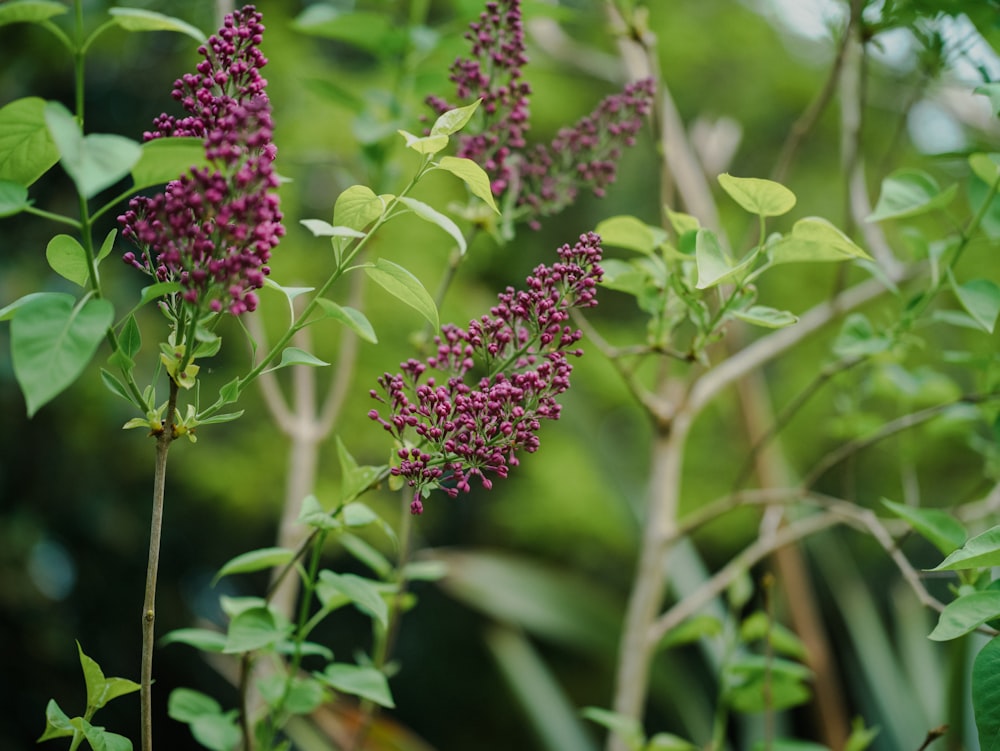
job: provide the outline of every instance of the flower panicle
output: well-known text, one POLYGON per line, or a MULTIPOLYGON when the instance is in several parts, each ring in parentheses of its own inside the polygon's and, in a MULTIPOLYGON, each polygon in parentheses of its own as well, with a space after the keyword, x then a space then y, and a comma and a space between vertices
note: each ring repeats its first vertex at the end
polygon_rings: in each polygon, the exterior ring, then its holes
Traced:
POLYGON ((172 94, 189 114, 181 119, 164 113, 154 120, 154 130, 143 134, 146 141, 175 136, 202 137, 209 167, 195 168, 167 185, 162 194, 135 197, 119 220, 125 236, 137 246, 140 253, 126 252, 124 261, 160 281, 179 281, 183 301, 218 312, 225 308, 235 315, 256 309, 258 300, 254 291, 262 287, 269 270, 267 260, 285 232, 276 192, 279 182, 272 165, 276 155, 270 104, 260 69, 268 62, 259 49, 264 29, 261 14, 249 5, 227 16, 222 28, 198 49, 204 59, 193 73, 176 80, 172 94))
POLYGON ((538 433, 543 419, 559 419, 561 407, 556 398, 570 387, 571 357, 583 355, 577 344, 583 334, 567 325, 570 308, 596 306, 596 288, 602 277, 600 237, 593 233, 582 235, 576 244, 558 249, 559 262, 536 267, 522 289, 506 288, 488 314, 471 321, 466 329, 447 324, 434 339, 434 352, 424 361, 411 359, 401 364, 399 374, 383 373, 370 395, 383 406, 367 413, 399 442, 398 463, 390 471, 415 489, 411 510, 415 515, 423 511, 423 498, 435 488, 453 497, 470 490, 476 477, 487 490, 493 486, 491 476, 505 478, 518 461, 519 452, 534 453, 539 447, 538 433), (469 374, 484 371, 477 380, 469 374))
MULTIPOLYGON (((595 110, 572 126, 561 129, 551 143, 528 146, 530 85, 522 78, 526 62, 521 0, 491 0, 465 35, 470 44, 470 56, 458 58, 452 65, 450 80, 454 83, 459 104, 481 97, 483 115, 474 128, 467 128, 459 138, 458 155, 476 161, 490 175, 492 192, 499 197, 511 191, 516 214, 537 229, 539 218, 557 213, 574 201, 582 188, 601 198, 617 176, 617 165, 625 148, 635 144, 636 137, 652 107, 655 90, 654 79, 643 79, 629 84, 623 91, 606 97, 595 110)), ((425 100, 438 115, 457 106, 436 95, 425 100)))

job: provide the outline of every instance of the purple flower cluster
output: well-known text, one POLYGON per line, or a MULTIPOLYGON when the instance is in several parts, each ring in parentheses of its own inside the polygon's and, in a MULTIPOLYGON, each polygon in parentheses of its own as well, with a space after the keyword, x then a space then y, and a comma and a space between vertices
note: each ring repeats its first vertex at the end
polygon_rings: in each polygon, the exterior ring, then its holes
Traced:
POLYGON ((493 484, 487 473, 506 478, 509 468, 518 464, 517 452, 533 453, 539 446, 540 419, 558 419, 561 410, 556 398, 569 388, 572 367, 567 358, 583 354, 576 346, 582 334, 566 324, 570 309, 596 306, 596 288, 602 277, 600 237, 593 233, 582 235, 574 246, 565 245, 558 250, 559 262, 536 267, 521 291, 508 287, 488 314, 472 322, 464 329, 448 324, 434 340, 436 352, 425 361, 411 359, 401 364, 402 373, 381 375, 370 395, 384 405, 385 416, 375 409, 368 413, 399 441, 398 462, 390 471, 415 489, 410 512, 423 513, 422 498, 438 487, 452 497, 471 490, 471 480, 477 476, 488 490, 493 484), (465 378, 475 371, 483 374, 470 385, 465 378), (442 374, 440 379, 423 376, 430 370, 442 374))
MULTIPOLYGON (((537 228, 537 218, 554 214, 573 202, 581 188, 589 188, 599 197, 616 178, 617 165, 624 147, 633 145, 646 117, 651 110, 655 87, 653 79, 644 79, 627 86, 623 91, 605 98, 593 112, 570 127, 563 128, 550 144, 527 148, 525 134, 529 128, 529 84, 522 80, 522 68, 527 62, 520 0, 490 0, 478 20, 471 24, 465 38, 471 42, 471 57, 457 59, 451 69, 450 79, 456 86, 457 99, 464 102, 481 97, 484 117, 478 131, 460 135, 458 155, 478 162, 490 176, 493 193, 499 196, 513 190, 516 214, 537 228)), ((426 102, 439 114, 454 108, 446 99, 431 95, 426 102)))
POLYGON ((263 34, 262 15, 249 5, 227 16, 221 29, 198 51, 204 58, 193 73, 176 80, 172 94, 189 114, 179 119, 165 113, 154 120, 154 130, 144 134, 144 141, 173 136, 202 137, 210 167, 196 168, 168 184, 162 194, 135 197, 119 220, 123 227, 123 236, 132 240, 141 252, 124 254, 124 261, 161 281, 179 281, 184 301, 217 312, 225 307, 235 316, 257 307, 256 289, 262 288, 271 252, 285 232, 275 190, 279 183, 272 164, 277 152, 272 142, 271 108, 259 70, 268 62, 259 49, 263 34))

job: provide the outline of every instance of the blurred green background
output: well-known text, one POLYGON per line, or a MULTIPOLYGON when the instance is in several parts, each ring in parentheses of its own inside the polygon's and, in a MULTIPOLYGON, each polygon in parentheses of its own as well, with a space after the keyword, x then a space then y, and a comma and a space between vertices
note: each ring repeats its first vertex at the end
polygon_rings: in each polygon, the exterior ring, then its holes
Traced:
MULTIPOLYGON (((540 453, 526 457, 509 480, 460 498, 433 497, 416 523, 418 547, 446 550, 456 573, 442 585, 416 584, 420 605, 405 617, 397 651, 394 718, 440 750, 578 749, 559 723, 570 707, 609 705, 617 633, 631 579, 649 463, 650 428, 609 365, 587 344, 560 420, 543 426, 540 453)), ((131 415, 91 370, 73 387, 29 421, 9 363, 9 327, 1 326, 0 348, 0 750, 28 749, 44 728, 44 703, 54 696, 68 712, 81 709, 84 696, 74 639, 111 675, 138 678, 139 619, 146 554, 153 443, 119 428, 131 415)), ((398 189, 414 167, 394 129, 420 130, 426 93, 453 96, 446 69, 466 47, 461 34, 482 8, 472 0, 302 2, 262 0, 269 85, 288 234, 273 258, 273 278, 289 286, 313 283, 330 269, 329 246, 298 224, 304 217, 330 220, 336 195, 356 182, 387 192, 398 189), (294 19, 321 6, 375 12, 401 34, 415 13, 425 27, 405 57, 364 33, 337 40, 302 33, 294 19)), ((835 45, 824 24, 840 19, 845 4, 720 0, 652 0, 649 19, 666 82, 689 129, 740 133, 730 159, 723 148, 708 149, 708 171, 767 177, 795 119, 809 105, 827 76, 835 45)), ((234 423, 204 429, 196 446, 179 443, 172 450, 159 589, 158 633, 200 621, 221 621, 216 595, 260 593, 264 579, 233 578, 208 586, 217 567, 240 552, 272 544, 284 486, 288 446, 254 389, 244 397, 246 416, 234 423)), ((933 626, 874 542, 836 530, 805 552, 836 654, 848 711, 884 728, 874 749, 915 749, 929 728, 944 721, 958 689, 947 671, 967 658, 923 638, 933 626)), ((883 165, 921 165, 946 182, 964 176, 964 152, 995 149, 998 135, 984 98, 966 94, 984 75, 998 77, 996 6, 978 1, 904 4, 917 11, 970 10, 976 23, 958 27, 943 74, 928 79, 914 35, 904 29, 879 38, 883 49, 870 63, 865 151, 875 192, 883 165), (908 120, 904 113, 914 98, 925 107, 908 120)), ((587 195, 569 210, 503 246, 478 235, 442 308, 442 321, 466 322, 490 305, 496 293, 609 215, 631 213, 654 225, 660 222, 658 153, 648 132, 623 158, 618 181, 603 201, 587 195)), ((802 471, 860 426, 976 387, 963 372, 937 367, 942 349, 996 350, 997 337, 937 328, 907 364, 933 367, 912 382, 889 361, 878 372, 850 373, 819 394, 781 435, 791 468, 802 471)), ((528 19, 555 19, 578 47, 564 57, 529 30, 532 140, 546 141, 619 87, 615 41, 595 0, 525 3, 528 19)), ((87 129, 138 137, 161 111, 175 112, 170 84, 198 62, 193 41, 176 34, 111 31, 87 60, 87 129)), ((988 477, 967 422, 926 428, 878 447, 824 480, 827 489, 875 506, 880 496, 900 499, 905 482, 917 481, 928 504, 946 506, 984 493, 988 477)), ((390 448, 383 432, 366 417, 375 378, 414 353, 414 315, 376 287, 362 292, 381 344, 363 344, 337 433, 361 463, 383 463, 390 448)), ((700 419, 687 459, 683 508, 692 509, 728 491, 748 448, 734 397, 725 397, 700 419)), ((71 103, 71 61, 42 28, 0 26, 0 105, 29 94, 71 103)), ((690 648, 658 660, 648 724, 704 740, 714 692, 713 674, 700 651, 690 648)), ((775 229, 814 213, 839 223, 844 217, 837 106, 831 106, 807 140, 787 182, 800 203, 775 229)), ((58 290, 65 282, 47 270, 43 250, 55 227, 25 215, 0 221, 0 307, 34 289, 58 290)), ((194 748, 188 729, 165 717, 165 698, 176 685, 199 688, 233 705, 234 689, 188 647, 170 644, 156 654, 157 744, 162 748, 194 748)), ((375 253, 405 265, 435 290, 448 258, 448 238, 426 223, 402 220, 379 236, 375 253)), ((761 300, 799 313, 835 289, 837 268, 785 266, 763 282, 761 300)), ((794 398, 828 358, 831 328, 764 373, 776 409, 794 398)), ((694 540, 708 567, 718 567, 755 536, 757 511, 729 515, 701 531, 694 540)), ((644 324, 632 300, 608 291, 592 320, 616 344, 637 340, 644 324)), ((368 647, 367 621, 348 615, 332 619, 322 636, 340 656, 368 647)), ((202 0, 149 0, 130 4, 177 16, 210 33, 218 9, 202 0)), ((249 360, 239 329, 229 323, 222 352, 202 374, 222 385, 249 360)), ((31 189, 37 206, 72 213, 74 195, 58 167, 31 189)), ((98 719, 113 730, 137 737, 138 696, 112 704, 98 719)), ((129 267, 108 262, 105 270, 124 310, 144 282, 129 267)), ((333 499, 339 483, 335 445, 329 440, 322 449, 317 497, 333 499)), ((456 180, 430 178, 417 195, 441 209, 461 194, 456 180)), ((977 243, 963 262, 980 274, 1000 278, 994 247, 977 243)), ((313 352, 335 358, 342 331, 328 321, 314 329, 313 352)), ((746 229, 746 216, 720 198, 724 224, 737 245, 746 229)), ((279 295, 263 293, 268 328, 278 330, 285 308, 279 295)), ((367 500, 394 523, 400 499, 384 490, 367 500)), ((808 708, 790 715, 790 728, 806 738, 818 737, 808 708)), ((915 543, 906 546, 918 567, 935 565, 934 552, 915 543)), ((890 299, 870 310, 873 320, 889 320, 899 303, 890 299)), ((85 2, 89 26, 98 25, 109 3, 85 2)), ((360 564, 331 548, 329 565, 352 571, 360 564)), ((597 729, 583 730, 596 749, 597 729)))

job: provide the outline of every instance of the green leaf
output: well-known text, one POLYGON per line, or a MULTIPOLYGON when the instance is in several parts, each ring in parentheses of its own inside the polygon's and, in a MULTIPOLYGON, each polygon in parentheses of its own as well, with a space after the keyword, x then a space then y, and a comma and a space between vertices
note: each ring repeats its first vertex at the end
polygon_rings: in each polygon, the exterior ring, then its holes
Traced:
POLYGON ((387 206, 387 202, 384 197, 378 196, 367 186, 356 185, 348 188, 339 195, 335 203, 334 214, 334 225, 341 225, 361 232, 369 225, 383 215, 387 206))
POLYGON ((656 733, 643 747, 643 751, 699 751, 699 747, 680 737, 669 733, 656 733))
POLYGON ((992 186, 1000 177, 1000 154, 994 153, 974 153, 968 158, 968 162, 975 175, 987 185, 992 186))
POLYGON ((962 306, 983 330, 992 334, 1000 311, 1000 286, 988 279, 974 279, 959 285, 949 271, 949 279, 952 289, 962 306))
POLYGON ((983 590, 960 596, 948 604, 940 614, 938 622, 928 638, 935 641, 945 641, 957 638, 971 632, 985 622, 1000 616, 1000 590, 983 590))
POLYGON ((440 324, 437 309, 433 299, 420 282, 410 271, 395 263, 381 258, 376 260, 375 264, 363 267, 370 278, 398 299, 417 310, 432 326, 436 330, 440 328, 440 324))
POLYGON ((107 731, 105 728, 84 723, 84 734, 93 751, 132 751, 132 744, 130 740, 124 736, 107 731))
POLYGON ((84 137, 75 118, 64 106, 57 102, 48 102, 44 109, 45 120, 60 155, 60 161, 84 198, 91 198, 101 191, 113 185, 126 176, 141 157, 142 151, 140 144, 118 135, 108 134, 92 134, 84 137))
POLYGON ((185 644, 205 652, 222 653, 226 643, 226 635, 222 632, 199 628, 181 628, 169 632, 160 639, 158 644, 162 647, 174 643, 185 644))
POLYGON ((371 323, 361 311, 348 306, 342 306, 326 298, 319 298, 316 303, 323 309, 327 316, 348 327, 361 338, 371 343, 377 343, 378 339, 371 323))
POLYGON ((400 128, 397 132, 404 137, 406 147, 411 149, 418 153, 425 155, 432 155, 438 153, 448 146, 449 139, 447 135, 417 136, 400 128))
POLYGON ((89 298, 82 305, 76 305, 73 296, 60 293, 49 293, 33 298, 18 308, 11 327, 11 350, 15 376, 25 397, 29 417, 75 381, 92 358, 113 320, 114 312, 112 304, 104 299, 89 298))
POLYGON ((117 229, 112 229, 106 236, 96 257, 98 263, 108 256, 112 250, 117 236, 117 229))
POLYGON ((943 192, 934 178, 923 170, 909 169, 902 169, 894 172, 885 178, 882 183, 880 196, 873 212, 866 220, 870 222, 913 217, 936 210, 948 205, 957 193, 957 185, 953 185, 943 192))
POLYGON ((500 214, 491 190, 489 177, 485 171, 475 162, 469 159, 450 156, 443 156, 438 163, 437 167, 453 174, 462 180, 473 194, 487 204, 496 214, 500 214))
POLYGON ((995 82, 980 85, 974 89, 974 93, 984 95, 988 97, 992 108, 995 114, 1000 114, 1000 83, 995 82))
POLYGON ((603 244, 624 248, 648 255, 652 255, 660 244, 666 241, 666 233, 662 229, 650 226, 633 216, 627 215, 621 215, 606 219, 600 222, 594 230, 601 237, 603 244))
POLYGON ((171 281, 169 282, 158 282, 142 288, 140 295, 140 301, 133 310, 137 309, 148 303, 158 299, 180 291, 182 288, 180 282, 171 281))
MULTIPOLYGON (((30 186, 59 160, 59 152, 48 129, 45 118, 46 101, 36 96, 14 100, 0 109, 0 180, 16 183, 22 186, 30 186)), ((18 4, 12 3, 0 4, 0 25, 5 13, 18 4)), ((60 7, 60 12, 65 12, 65 7, 57 3, 45 3, 60 7)))
POLYGON ((461 231, 452 220, 421 201, 407 197, 400 197, 398 200, 422 219, 439 227, 449 234, 455 241, 462 256, 467 251, 467 244, 464 236, 461 231))
POLYGON ((783 215, 792 209, 797 201, 793 192, 779 183, 770 180, 755 178, 740 178, 725 173, 718 176, 718 180, 722 188, 745 210, 752 214, 765 217, 783 215))
POLYGON ((220 705, 211 697, 191 689, 179 688, 171 692, 168 702, 168 715, 174 720, 188 724, 195 739, 203 746, 213 751, 232 751, 239 744, 241 737, 236 721, 236 711, 222 713, 220 705))
POLYGON ((46 708, 46 726, 42 735, 38 738, 38 742, 63 737, 73 736, 76 731, 70 719, 61 709, 55 700, 50 699, 46 708))
POLYGON ((948 555, 964 544, 967 536, 965 529, 961 523, 949 514, 939 509, 916 508, 903 504, 893 502, 883 498, 881 503, 896 515, 909 523, 915 531, 932 543, 944 555, 948 555))
POLYGON ((980 650, 975 659, 972 671, 972 700, 981 751, 1000 751, 1000 639, 994 637, 980 650))
POLYGON ((121 678, 106 678, 98 663, 84 653, 81 645, 77 642, 79 658, 85 679, 87 694, 87 707, 94 710, 99 709, 116 697, 140 690, 139 684, 133 681, 121 678))
POLYGON ((689 232, 695 232, 701 228, 699 220, 694 216, 681 212, 675 212, 668 207, 664 207, 669 222, 678 238, 689 232))
POLYGON ((877 736, 879 732, 879 727, 866 728, 864 722, 861 718, 855 718, 852 724, 852 731, 844 746, 843 751, 865 751, 871 744, 877 736))
POLYGON ((441 114, 435 122, 430 131, 430 136, 435 136, 442 135, 449 136, 461 130, 470 120, 480 104, 481 99, 471 104, 450 110, 441 114))
POLYGON ((308 714, 315 710, 323 701, 324 697, 323 685, 311 678, 295 678, 290 681, 286 695, 286 676, 279 672, 257 682, 257 686, 262 697, 272 710, 283 710, 292 714, 308 714))
POLYGON ((100 371, 102 381, 111 392, 119 396, 129 402, 134 403, 132 395, 120 379, 108 371, 102 368, 100 371))
POLYGON ((1000 526, 996 526, 966 541, 964 545, 947 556, 943 562, 931 570, 935 571, 944 570, 960 570, 991 567, 1000 565, 1000 526))
POLYGON ((293 365, 297 365, 318 367, 327 366, 330 364, 299 348, 295 347, 288 347, 283 350, 279 364, 263 372, 272 372, 285 367, 293 365))
POLYGON ((3 307, 0 311, 0 321, 4 321, 13 319, 18 310, 24 307, 35 300, 40 299, 52 294, 45 292, 37 292, 28 294, 3 307))
POLYGON ((696 240, 696 258, 698 273, 697 289, 706 289, 730 280, 748 268, 757 256, 751 252, 740 263, 736 264, 731 260, 722 248, 715 233, 705 228, 697 231, 696 240))
POLYGON ((295 551, 275 546, 251 551, 238 555, 223 565, 212 580, 212 587, 223 577, 232 574, 253 572, 285 565, 295 557, 295 551))
MULTIPOLYGON (((195 137, 156 138, 141 145, 142 154, 131 170, 135 190, 171 182, 190 172, 191 169, 209 166, 205 151, 203 139, 195 137)), ((112 9, 111 13, 125 9, 112 9)))
POLYGON ((367 234, 347 226, 336 226, 322 220, 316 219, 304 219, 299 222, 308 229, 315 237, 341 237, 364 238, 367 234))
POLYGON ((236 615, 231 621, 227 634, 226 644, 223 652, 227 654, 237 654, 254 651, 275 645, 286 637, 289 628, 279 626, 273 613, 266 606, 258 606, 246 609, 236 615))
POLYGON ((8 2, 0 4, 0 26, 23 22, 36 23, 67 12, 68 8, 64 4, 48 0, 11 0, 8 2))
POLYGON ((869 255, 840 230, 826 220, 818 217, 807 217, 796 222, 790 233, 771 245, 767 249, 771 265, 795 262, 831 262, 858 259, 872 260, 869 255))
POLYGON ((346 595, 358 609, 376 620, 384 627, 388 622, 388 607, 379 589, 373 581, 353 574, 337 574, 328 570, 324 570, 320 572, 317 588, 317 596, 322 600, 327 599, 335 593, 346 595), (319 593, 322 585, 323 594, 319 593))
POLYGON ((334 529, 342 526, 341 522, 322 507, 315 495, 310 494, 303 499, 297 521, 308 526, 318 529, 334 529))
POLYGON ((221 712, 221 707, 215 699, 203 693, 188 688, 176 688, 170 694, 168 701, 168 714, 171 719, 188 724, 198 717, 207 714, 215 714, 221 712))
POLYGON ((339 41, 368 51, 377 57, 393 54, 402 49, 406 38, 404 29, 394 24, 391 17, 385 13, 367 12, 345 12, 324 4, 315 4, 305 9, 295 20, 293 24, 294 28, 303 33, 339 41))
POLYGON ((87 287, 90 274, 89 266, 85 250, 77 240, 69 235, 60 234, 53 237, 49 242, 46 248, 46 258, 51 268, 61 276, 82 287, 87 287))
POLYGON ((658 649, 666 649, 693 643, 705 637, 712 637, 719 636, 722 632, 722 625, 718 618, 708 615, 697 615, 683 621, 680 625, 666 632, 658 645, 658 649))
POLYGON ((0 181, 0 218, 16 214, 24 210, 30 206, 31 202, 28 197, 28 191, 26 187, 18 183, 7 181, 0 181))
POLYGON ((842 358, 865 357, 887 351, 892 345, 891 339, 876 331, 870 321, 863 313, 851 313, 845 320, 832 348, 834 353, 842 358))
POLYGON ((316 678, 338 691, 370 700, 384 707, 393 708, 394 704, 385 675, 374 668, 341 663, 335 663, 328 666, 324 672, 314 674, 316 678))
POLYGON ((340 534, 339 540, 341 544, 352 556, 365 565, 382 578, 386 579, 392 574, 393 566, 383 554, 361 538, 349 533, 340 534))
POLYGON ((732 316, 750 324, 767 328, 782 328, 796 323, 799 319, 789 311, 784 311, 761 305, 755 305, 745 310, 735 310, 731 312, 732 316))
POLYGON ((144 9, 115 7, 108 10, 115 23, 125 30, 137 32, 162 31, 171 31, 185 34, 200 43, 206 42, 207 38, 202 31, 182 20, 144 9))
POLYGON ((597 707, 585 707, 580 712, 581 716, 619 735, 631 749, 638 751, 642 748, 645 740, 643 729, 638 720, 621 714, 597 707))

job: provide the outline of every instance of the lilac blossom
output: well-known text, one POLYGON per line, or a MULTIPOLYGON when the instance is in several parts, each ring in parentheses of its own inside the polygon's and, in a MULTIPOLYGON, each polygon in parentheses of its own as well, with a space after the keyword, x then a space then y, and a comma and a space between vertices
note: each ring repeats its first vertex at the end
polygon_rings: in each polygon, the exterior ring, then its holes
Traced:
POLYGON ((209 167, 196 168, 168 184, 162 194, 135 197, 119 220, 124 233, 140 250, 126 253, 123 260, 160 281, 179 281, 183 301, 218 312, 225 307, 235 316, 257 307, 256 289, 261 288, 269 271, 267 263, 284 230, 276 189, 279 183, 272 164, 277 152, 272 142, 271 108, 260 69, 268 62, 259 49, 263 34, 262 16, 251 5, 226 16, 223 27, 198 50, 205 59, 197 65, 195 74, 187 74, 175 82, 172 94, 189 115, 179 118, 164 113, 154 120, 154 131, 144 133, 144 141, 173 136, 202 137, 209 167))
MULTIPOLYGON (((470 57, 457 59, 452 66, 450 79, 456 86, 457 98, 462 104, 480 97, 484 114, 477 133, 468 129, 459 139, 458 155, 478 162, 490 176, 492 190, 497 197, 511 192, 516 215, 537 228, 538 218, 559 212, 574 201, 582 187, 601 197, 616 178, 617 166, 624 147, 631 146, 651 109, 655 87, 652 79, 643 79, 604 99, 591 114, 562 129, 550 145, 527 146, 525 135, 529 128, 529 84, 522 79, 526 58, 520 0, 491 0, 465 36, 471 44, 470 57)), ((426 102, 439 114, 454 107, 446 99, 431 95, 426 102)))
POLYGON ((518 453, 538 450, 541 419, 558 419, 561 407, 556 398, 569 388, 572 366, 567 358, 583 354, 576 345, 583 334, 567 325, 570 309, 596 306, 596 288, 602 277, 600 236, 587 232, 574 246, 564 245, 558 251, 559 261, 550 266, 540 264, 526 280, 525 289, 506 288, 488 314, 470 322, 467 329, 448 324, 434 340, 435 352, 424 361, 411 359, 401 364, 401 374, 383 373, 370 395, 384 406, 368 414, 399 441, 398 462, 390 471, 415 489, 410 512, 422 514, 423 500, 432 489, 440 489, 452 497, 471 490, 471 482, 478 477, 484 488, 492 488, 491 474, 503 479, 518 462, 518 453))

